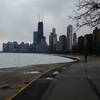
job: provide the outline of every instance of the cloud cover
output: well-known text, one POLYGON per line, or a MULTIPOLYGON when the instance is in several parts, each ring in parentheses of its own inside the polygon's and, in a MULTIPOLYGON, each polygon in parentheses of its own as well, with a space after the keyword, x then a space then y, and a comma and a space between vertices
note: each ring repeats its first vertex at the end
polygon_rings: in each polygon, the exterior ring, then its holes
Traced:
POLYGON ((37 29, 37 24, 39 20, 39 15, 42 21, 43 19, 44 25, 44 32, 46 37, 48 42, 48 37, 53 26, 54 27, 58 30, 57 31, 58 36, 62 34, 66 34, 66 29, 68 24, 72 24, 71 20, 68 19, 68 16, 72 14, 74 9, 75 9, 75 5, 77 4, 77 0, 0 0, 0 43, 10 41, 15 41, 22 42, 20 41, 31 42, 32 44, 33 38, 33 31, 36 31, 37 29))

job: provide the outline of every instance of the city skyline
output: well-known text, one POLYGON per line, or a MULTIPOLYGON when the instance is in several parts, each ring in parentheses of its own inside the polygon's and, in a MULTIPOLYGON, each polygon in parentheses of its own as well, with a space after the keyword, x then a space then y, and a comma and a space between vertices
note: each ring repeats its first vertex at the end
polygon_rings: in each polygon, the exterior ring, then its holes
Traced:
MULTIPOLYGON (((41 20, 42 19, 44 23, 44 35, 45 35, 47 39, 47 44, 49 41, 49 35, 51 31, 52 27, 55 27, 57 31, 57 33, 56 31, 58 37, 63 34, 65 35, 67 30, 67 26, 71 23, 72 23, 70 19, 67 18, 71 15, 72 15, 73 11, 74 10, 77 3, 77 0, 76 1, 70 0, 65 1, 67 0, 43 0, 45 1, 37 0, 29 0, 31 1, 25 0, 2 0, 4 1, 0 1, 1 8, 0 23, 1 21, 0 30, 0 50, 2 46, 1 44, 4 42, 11 41, 15 41, 22 42, 20 41, 32 43, 32 34, 35 30, 37 26, 38 25, 36 25, 39 20, 39 15, 41 20)), ((77 32, 79 36, 80 35, 85 33, 84 31, 82 32, 77 32)))
POLYGON ((93 34, 86 34, 83 36, 82 36, 77 37, 77 35, 73 30, 73 26, 71 25, 70 24, 67 28, 67 34, 65 35, 60 35, 59 40, 57 40, 56 28, 52 28, 52 31, 49 36, 49 46, 46 41, 46 37, 44 35, 44 31, 43 26, 44 26, 43 22, 38 22, 37 29, 37 30, 33 32, 33 42, 32 44, 21 42, 20 44, 16 41, 10 42, 8 41, 7 43, 3 43, 3 51, 1 52, 18 53, 50 53, 67 54, 77 53, 89 55, 93 54, 98 55, 100 54, 99 52, 100 50, 100 28, 96 27, 95 28, 92 33, 93 34))
MULTIPOLYGON (((8 41, 7 43, 3 43, 3 52, 16 53, 71 53, 73 50, 73 35, 74 35, 73 31, 73 27, 74 26, 70 25, 67 27, 67 31, 66 35, 60 35, 59 39, 57 40, 56 28, 52 28, 52 31, 49 36, 49 44, 47 44, 46 39, 46 37, 44 35, 44 25, 42 21, 39 21, 37 25, 37 30, 35 31, 33 31, 33 42, 32 44, 26 43, 23 42, 23 40, 20 44, 16 41, 12 41, 14 42, 8 41)), ((75 49, 77 46, 77 42, 76 42, 74 46, 75 49)), ((77 39, 78 38, 74 38, 75 41, 77 41, 77 39)))

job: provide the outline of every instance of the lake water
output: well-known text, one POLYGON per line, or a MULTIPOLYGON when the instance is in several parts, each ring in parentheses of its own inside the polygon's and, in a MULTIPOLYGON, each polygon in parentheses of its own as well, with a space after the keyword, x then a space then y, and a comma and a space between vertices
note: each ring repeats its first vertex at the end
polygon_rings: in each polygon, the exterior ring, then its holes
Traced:
POLYGON ((69 62, 73 62, 73 60, 71 59, 57 56, 44 54, 26 54, 28 53, 24 54, 20 53, 19 54, 15 53, 0 53, 0 68, 4 68, 17 67, 25 66, 29 65, 44 64, 49 64, 60 63, 69 62))

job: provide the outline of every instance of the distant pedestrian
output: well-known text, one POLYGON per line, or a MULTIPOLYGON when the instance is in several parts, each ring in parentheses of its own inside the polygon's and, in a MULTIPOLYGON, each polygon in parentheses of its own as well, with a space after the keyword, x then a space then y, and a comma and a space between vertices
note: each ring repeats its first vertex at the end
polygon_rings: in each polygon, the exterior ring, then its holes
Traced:
POLYGON ((87 54, 85 54, 85 62, 87 62, 87 54))

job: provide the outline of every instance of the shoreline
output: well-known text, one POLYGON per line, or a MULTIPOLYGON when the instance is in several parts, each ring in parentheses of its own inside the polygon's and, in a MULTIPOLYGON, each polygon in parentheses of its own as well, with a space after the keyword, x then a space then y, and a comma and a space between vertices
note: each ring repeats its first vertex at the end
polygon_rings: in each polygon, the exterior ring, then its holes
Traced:
POLYGON ((10 97, 9 98, 8 100, 20 100, 22 98, 24 100, 24 99, 27 100, 29 99, 30 100, 33 98, 36 100, 40 100, 40 99, 43 95, 47 89, 50 85, 52 81, 56 79, 56 75, 57 77, 58 75, 59 74, 64 70, 66 69, 65 66, 68 67, 73 64, 71 63, 63 63, 65 64, 61 64, 53 65, 53 68, 47 70, 38 77, 37 78, 32 80, 33 81, 28 82, 30 83, 28 84, 22 88, 16 93, 10 97), (31 98, 30 96, 31 94, 31 98), (29 91, 31 92, 28 92, 29 91))
MULTIPOLYGON (((62 63, 64 64, 61 63, 59 64, 52 64, 53 68, 57 70, 59 68, 64 68, 62 67, 66 65, 66 67, 70 67, 71 66, 67 63, 62 63)), ((29 83, 29 84, 24 87, 25 88, 24 89, 22 88, 21 91, 17 92, 18 93, 12 96, 15 97, 20 93, 21 95, 23 91, 24 91, 26 90, 23 90, 27 88, 29 87, 27 86, 34 84, 34 79, 30 82, 29 83)), ((35 81, 39 79, 41 79, 41 77, 45 77, 46 74, 47 76, 50 75, 49 71, 53 71, 53 69, 49 70, 48 68, 46 71, 46 72, 37 78, 36 79, 35 81)), ((98 60, 96 56, 96 58, 94 57, 88 57, 89 63, 91 63, 91 62, 99 60, 99 58, 98 60)), ((82 62, 84 63, 84 57, 82 56, 80 57, 79 57, 81 61, 77 60, 78 63, 82 62), (79 61, 80 62, 78 62, 78 61, 79 61)), ((49 86, 47 83, 47 87, 43 89, 44 93, 46 90, 49 86)), ((70 64, 72 64, 76 63, 76 61, 74 62, 70 62, 70 64)), ((42 65, 45 66, 49 66, 51 64, 47 65, 42 65)), ((42 95, 41 92, 38 92, 38 93, 42 95)), ((11 100, 13 99, 8 99, 11 100)), ((34 93, 33 91, 32 93, 34 93)), ((38 100, 37 98, 36 100, 38 100)), ((67 56, 66 55, 66 57, 67 57, 67 56)), ((71 56, 71 58, 72 58, 72 57, 71 56)), ((41 84, 40 83, 40 85, 41 85, 41 84)), ((35 85, 33 85, 33 86, 34 86, 35 85)), ((36 87, 35 88, 36 90, 36 87)), ((39 88, 38 87, 38 89, 39 89, 39 88)), ((31 91, 32 91, 32 90, 31 89, 31 91)), ((12 98, 12 97, 11 96, 11 98, 12 98)))
MULTIPOLYGON (((23 89, 23 87, 25 88, 29 83, 30 85, 30 82, 38 79, 44 75, 48 73, 48 72, 53 70, 64 66, 65 65, 73 63, 74 62, 67 62, 65 63, 46 64, 42 64, 32 65, 19 67, 5 68, 0 68, 0 100, 4 100, 8 99, 8 98, 13 96, 17 93, 22 89, 23 89)), ((60 54, 59 56, 61 57, 60 54)), ((67 58, 66 56, 65 58, 67 58)))
POLYGON ((7 71, 1 71, 0 74, 0 100, 5 100, 12 96, 17 92, 28 84, 32 81, 36 80, 37 79, 44 74, 48 73, 47 72, 52 70, 63 66, 64 65, 66 64, 64 63, 60 64, 62 63, 58 64, 49 64, 43 65, 45 64, 40 65, 30 66, 18 68, 16 69, 17 68, 11 69, 4 69, 7 71), (30 73, 26 73, 28 72, 32 72, 33 71, 38 71, 41 73, 34 73, 36 74, 32 73, 34 74, 30 73))

